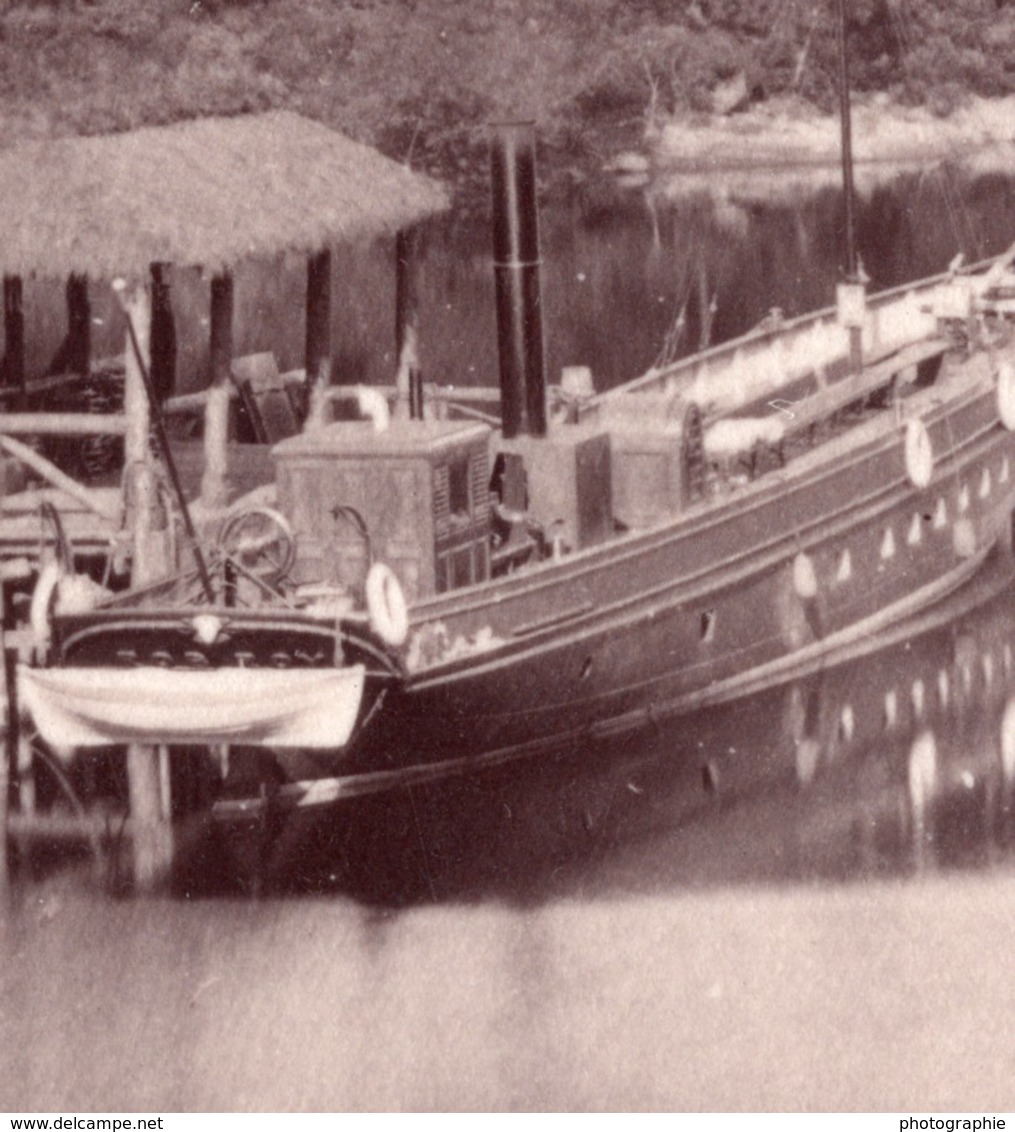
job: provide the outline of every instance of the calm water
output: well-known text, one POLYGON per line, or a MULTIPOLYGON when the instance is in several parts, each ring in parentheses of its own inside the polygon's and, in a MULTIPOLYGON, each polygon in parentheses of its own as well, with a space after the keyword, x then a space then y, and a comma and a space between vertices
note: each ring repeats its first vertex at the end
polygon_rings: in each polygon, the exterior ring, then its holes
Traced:
MULTIPOLYGON (((566 1108, 1004 1110, 1012 1107, 1009 1023, 1015 1004, 1010 956, 1015 910, 1015 602, 1006 576, 996 571, 941 610, 810 679, 613 744, 384 798, 263 831, 193 832, 173 894, 144 900, 108 897, 87 858, 64 870, 42 861, 13 888, 0 929, 0 1110, 557 1109, 566 1108)), ((714 336, 740 332, 777 305, 792 314, 830 301, 837 271, 835 192, 783 203, 678 196, 656 191, 590 192, 542 219, 548 369, 583 361, 607 384, 645 368, 657 356, 680 309, 687 310, 682 346, 697 345, 700 308, 715 299, 714 336)), ((946 182, 928 173, 866 197, 861 214, 862 259, 876 286, 941 269, 961 247, 971 261, 1010 244, 1013 182, 995 175, 946 182)), ((492 288, 486 232, 469 223, 428 228, 422 245, 424 364, 433 380, 492 380, 492 288)), ((383 379, 366 346, 391 330, 390 248, 342 257, 350 281, 336 319, 348 372, 383 379)), ((246 278, 240 350, 275 344, 285 365, 298 361, 300 325, 267 324, 268 299, 299 296, 298 272, 282 268, 246 278)), ((197 284, 180 288, 181 319, 200 310, 197 284)))

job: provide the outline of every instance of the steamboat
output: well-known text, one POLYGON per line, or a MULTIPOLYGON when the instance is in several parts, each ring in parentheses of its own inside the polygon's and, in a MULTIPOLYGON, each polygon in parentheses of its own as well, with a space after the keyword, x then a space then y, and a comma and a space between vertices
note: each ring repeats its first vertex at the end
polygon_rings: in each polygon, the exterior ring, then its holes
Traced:
MULTIPOLYGON (((334 386, 313 369, 264 382, 265 359, 226 360, 230 378, 205 393, 200 498, 188 491, 187 452, 162 426, 156 398, 133 449, 131 583, 113 593, 60 553, 37 572, 16 683, 17 701, 51 749, 68 754, 95 746, 200 747, 223 774, 253 752, 275 768, 275 802, 305 807, 579 746, 789 681, 862 650, 874 634, 944 600, 992 560, 1010 561, 1015 478, 1015 253, 868 297, 851 250, 835 308, 781 320, 600 393, 588 368, 570 366, 552 388, 543 373, 534 143, 531 125, 499 127, 491 145, 500 380, 495 413, 487 396, 424 383, 410 365, 391 388, 334 386), (241 497, 209 507, 208 482, 239 459, 221 424, 230 393, 243 396, 263 442, 241 456, 250 479, 241 497), (165 491, 152 488, 152 466, 165 471, 165 491)), ((150 395, 153 375, 123 287, 129 332, 127 362, 150 395)), ((222 796, 216 808, 223 817, 248 814, 264 797, 222 796)))

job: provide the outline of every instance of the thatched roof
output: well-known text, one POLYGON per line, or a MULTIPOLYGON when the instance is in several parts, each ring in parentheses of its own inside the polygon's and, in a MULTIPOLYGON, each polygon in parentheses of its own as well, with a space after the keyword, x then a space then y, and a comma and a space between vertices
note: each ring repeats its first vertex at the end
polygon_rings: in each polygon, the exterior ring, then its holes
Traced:
POLYGON ((145 271, 153 261, 221 268, 248 256, 313 250, 338 241, 393 232, 447 206, 447 196, 439 184, 326 127, 291 113, 282 111, 244 117, 210 118, 119 134, 26 143, 0 151, 0 273, 63 276, 75 271, 101 277, 145 271))

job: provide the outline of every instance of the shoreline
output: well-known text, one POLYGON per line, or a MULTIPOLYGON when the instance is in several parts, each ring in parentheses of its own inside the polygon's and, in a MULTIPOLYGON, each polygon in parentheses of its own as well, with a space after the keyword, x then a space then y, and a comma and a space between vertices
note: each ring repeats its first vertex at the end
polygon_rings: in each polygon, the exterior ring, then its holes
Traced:
MULTIPOLYGON (((774 101, 730 117, 673 117, 650 124, 640 149, 621 150, 603 164, 602 173, 623 189, 648 189, 661 199, 700 194, 718 198, 762 201, 791 200, 828 188, 839 189, 842 182, 839 121, 836 115, 823 115, 809 104, 788 100, 774 101)), ((1015 95, 1000 99, 973 99, 949 117, 936 116, 925 107, 902 107, 882 95, 876 95, 853 105, 853 186, 862 197, 904 174, 925 173, 936 166, 954 166, 965 175, 980 176, 996 173, 1015 177, 1015 95)))
MULTIPOLYGON (((838 165, 840 158, 839 120, 835 115, 822 115, 809 105, 789 100, 775 100, 744 113, 700 120, 675 117, 649 127, 645 144, 646 169, 668 173, 694 173, 764 168, 774 170, 838 165)), ((857 164, 912 164, 962 157, 996 147, 1001 161, 1015 173, 1015 95, 1000 99, 973 98, 947 117, 936 116, 925 107, 903 107, 880 95, 856 103, 852 110, 853 157, 857 164)), ((612 164, 623 171, 622 155, 612 164)))

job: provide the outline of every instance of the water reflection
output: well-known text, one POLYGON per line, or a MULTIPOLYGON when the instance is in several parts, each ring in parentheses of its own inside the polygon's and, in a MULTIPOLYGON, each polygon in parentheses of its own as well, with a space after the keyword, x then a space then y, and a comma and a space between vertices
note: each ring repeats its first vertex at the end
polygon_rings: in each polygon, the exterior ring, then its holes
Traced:
MULTIPOLYGON (((413 1110, 718 1110, 1001 1111, 1010 1095, 1010 1058, 996 1021, 1010 1012, 1011 861, 1015 835, 1015 611, 1010 583, 998 592, 969 591, 931 622, 804 682, 659 728, 635 741, 396 795, 287 824, 264 846, 253 831, 234 841, 217 879, 257 866, 275 899, 96 899, 60 877, 16 889, 0 921, 0 1106, 16 1111, 413 1110)), ((193 863, 204 883, 213 864, 208 845, 193 863)))
MULTIPOLYGON (((777 307, 790 317, 832 303, 842 260, 840 232, 841 194, 833 185, 811 192, 759 191, 760 181, 716 193, 716 185, 689 194, 685 183, 658 183, 631 189, 612 181, 590 183, 567 201, 545 205, 541 216, 542 290, 547 370, 552 382, 565 364, 590 364, 601 389, 635 376, 653 364, 664 350, 682 354, 751 329, 777 307)), ((940 272, 961 251, 969 263, 1002 250, 1011 242, 1010 222, 1015 184, 1011 176, 960 164, 908 172, 861 195, 857 218, 860 255, 874 291, 940 272)), ((493 281, 488 220, 483 214, 440 218, 422 227, 418 244, 421 356, 425 379, 441 383, 496 385, 497 376, 493 281)), ((394 375, 394 242, 336 248, 333 331, 335 375, 349 381, 388 382, 394 375)), ((300 256, 241 266, 236 275, 235 353, 274 351, 283 370, 303 365, 305 265, 300 256)), ((178 386, 182 393, 206 383, 210 279, 198 271, 173 271, 173 296, 179 339, 178 386)), ((63 336, 63 284, 30 282, 26 304, 29 373, 40 373, 63 336)), ((101 355, 122 351, 124 326, 111 290, 97 281, 92 287, 94 353, 101 355)))

